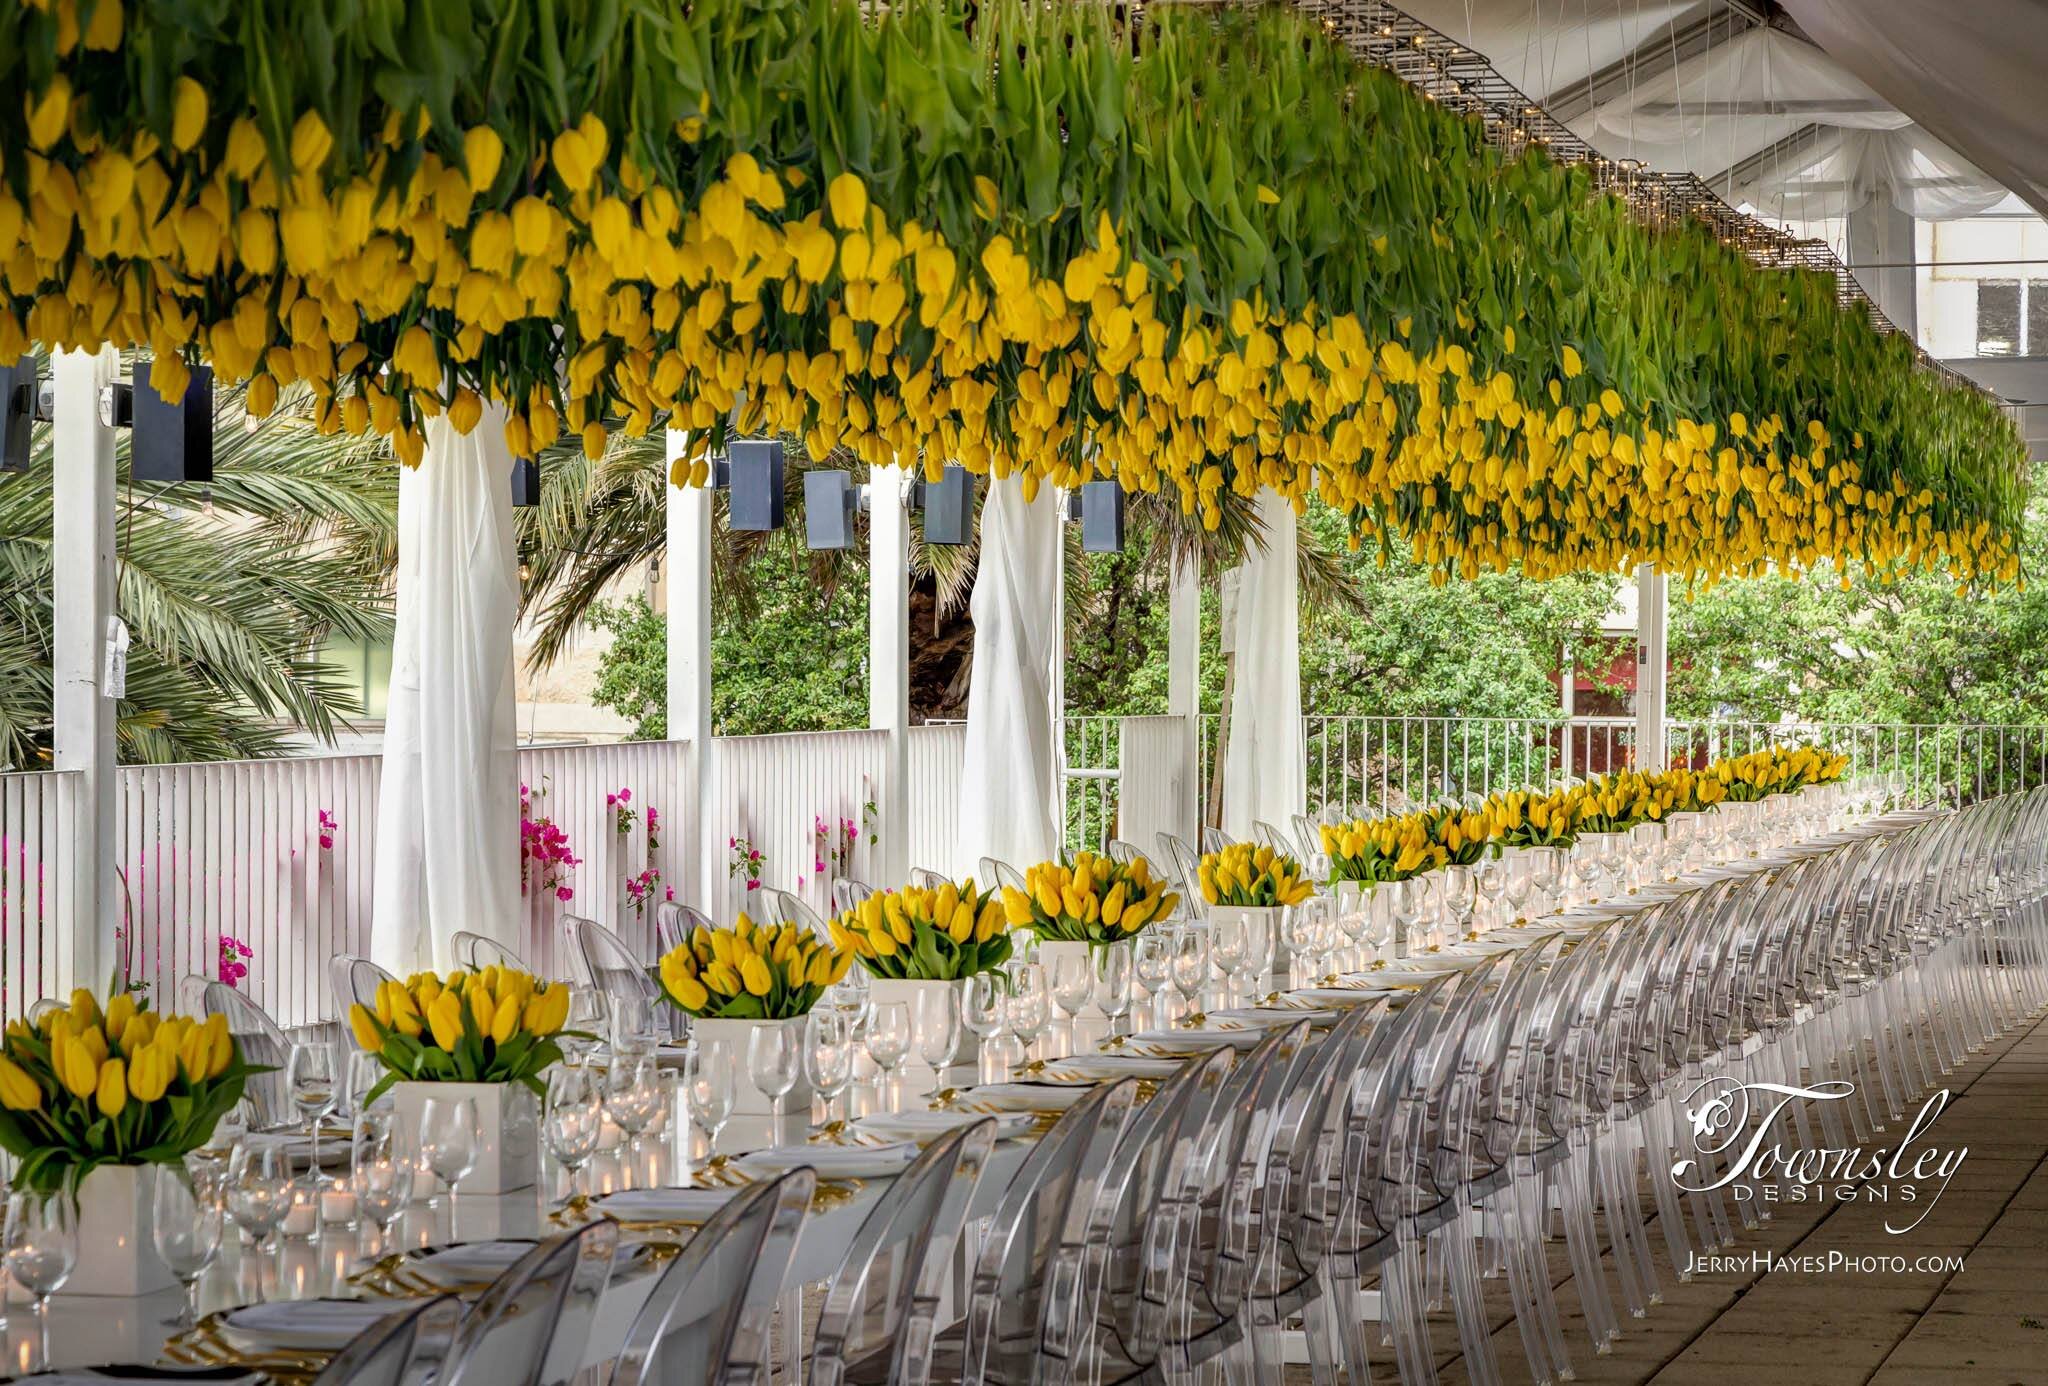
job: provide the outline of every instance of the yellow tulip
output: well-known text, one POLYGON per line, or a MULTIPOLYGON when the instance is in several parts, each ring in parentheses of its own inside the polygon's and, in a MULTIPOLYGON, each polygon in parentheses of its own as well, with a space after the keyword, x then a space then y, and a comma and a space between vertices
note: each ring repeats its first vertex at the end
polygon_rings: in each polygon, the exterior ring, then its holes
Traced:
POLYGON ((80 1031, 77 1038, 91 1056, 95 1064, 102 1063, 109 1057, 110 1049, 105 1035, 96 1024, 80 1031))
POLYGON ((70 998, 68 1008, 73 1024, 81 1028, 100 1024, 101 1015, 97 1002, 89 991, 83 988, 75 989, 70 998))
POLYGON ((28 136, 31 146, 38 150, 47 150, 65 131, 70 115, 71 89, 67 78, 61 73, 52 77, 42 96, 27 103, 28 136))
POLYGON ((173 85, 173 111, 171 141, 173 148, 181 153, 190 151, 204 132, 208 108, 208 100, 205 88, 190 76, 180 76, 173 85))
POLYGON ((497 1008, 488 990, 480 984, 469 988, 466 999, 471 1017, 475 1024, 479 1037, 491 1034, 497 1008))
POLYGON ((716 993, 723 996, 737 996, 743 989, 740 977, 731 964, 716 961, 705 973, 703 979, 707 986, 716 993))
POLYGON ((822 948, 812 954, 805 969, 804 981, 812 986, 824 987, 831 984, 835 963, 834 955, 822 948))
POLYGON ((100 1112, 109 1118, 118 1117, 126 1103, 128 1094, 124 1061, 118 1058, 111 1058, 102 1065, 97 1076, 96 1104, 100 1112))
POLYGON ((40 1086, 21 1066, 4 1057, 0 1057, 0 1107, 15 1111, 39 1111, 42 1104, 42 1092, 40 1086))
POLYGON ((110 998, 105 1009, 104 1028, 109 1035, 118 1036, 123 1033, 129 1020, 137 1014, 133 995, 122 991, 110 998))
POLYGON ((496 131, 489 126, 479 125, 468 130, 464 135, 463 154, 469 190, 475 194, 481 194, 495 182, 502 161, 503 143, 496 131))
POLYGON ((348 1018, 355 1039, 361 1049, 370 1052, 379 1052, 382 1047, 382 1039, 376 1028, 374 1018, 368 1009, 357 1003, 350 1006, 348 1018))
POLYGON ((137 1053, 129 1063, 127 1078, 129 1094, 139 1102, 150 1103, 162 1097, 168 1085, 170 1074, 170 1060, 160 1051, 153 1048, 145 1048, 137 1053))
POLYGON ((864 227, 868 202, 867 191, 861 179, 851 172, 842 172, 833 178, 827 188, 827 199, 834 224, 843 230, 858 231, 864 227))
POLYGON ((972 936, 977 921, 971 900, 958 900, 955 904, 947 925, 947 933, 955 943, 965 943, 972 936))
POLYGON ((671 989, 671 993, 679 1004, 686 1010, 699 1013, 709 1004, 710 994, 703 984, 693 977, 684 977, 671 989))
POLYGON ((461 1000, 453 990, 446 990, 427 1009, 427 1022, 431 1036, 436 1046, 445 1051, 454 1051, 464 1036, 461 1000))
POLYGON ((522 1005, 515 998, 499 1002, 490 1033, 491 1039, 498 1044, 503 1044, 510 1040, 520 1027, 522 1012, 522 1005))

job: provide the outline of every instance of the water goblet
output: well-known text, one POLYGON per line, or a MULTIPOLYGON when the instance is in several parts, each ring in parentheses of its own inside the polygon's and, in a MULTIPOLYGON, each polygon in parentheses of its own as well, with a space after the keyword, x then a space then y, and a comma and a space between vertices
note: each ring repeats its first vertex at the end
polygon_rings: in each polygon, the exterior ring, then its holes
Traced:
POLYGON ((1131 944, 1127 941, 1119 941, 1093 951, 1095 994, 1099 1005, 1109 1020, 1112 1033, 1117 1032, 1132 1003, 1133 964, 1131 944))
POLYGON ((1482 859, 1475 865, 1475 888, 1478 899, 1476 915, 1476 927, 1482 932, 1495 926, 1499 921, 1499 912, 1506 891, 1508 868, 1497 844, 1489 844, 1482 859))
POLYGON ((1417 936, 1415 927, 1425 916, 1429 895, 1429 883, 1425 877, 1410 877, 1388 883, 1383 889, 1388 891, 1393 927, 1393 955, 1398 958, 1407 957, 1417 936))
POLYGON ((1052 1005, 1050 991, 1043 966, 1035 961, 1022 961, 1013 965, 1006 1012, 1008 1027, 1020 1042, 1024 1057, 1028 1058, 1032 1047, 1049 1024, 1052 1005))
POLYGON ((905 1002, 876 1002, 868 1018, 864 1039, 869 1056, 887 1078, 910 1052, 912 1029, 909 1007, 905 1002))
POLYGON ((316 1192, 332 1182, 322 1171, 320 1157, 320 1121, 335 1109, 337 1098, 337 1070, 334 1045, 322 1042, 300 1042, 293 1045, 287 1057, 286 1078, 294 1108, 310 1128, 311 1166, 307 1177, 316 1192))
POLYGON ((913 1032, 918 1058, 936 1072, 951 1065, 958 1045, 959 1021, 956 986, 920 987, 914 1003, 913 1032))
POLYGON ((1236 981, 1250 945, 1248 925, 1242 916, 1224 912, 1213 915, 1210 930, 1210 956, 1223 975, 1228 1000, 1234 1004, 1236 998, 1236 981))
POLYGON ((31 1295, 38 1332, 40 1361, 48 1363, 48 1301, 67 1282, 78 1261, 78 1238, 75 1203, 61 1192, 46 1195, 18 1190, 8 1198, 4 1230, 0 1235, 0 1255, 12 1280, 31 1295))
POLYGON ((574 1194, 581 1169, 593 1158, 599 1146, 604 1118, 603 1096, 596 1077, 584 1066, 557 1064, 548 1073, 541 1134, 548 1149, 568 1175, 569 1192, 574 1194))
POLYGON ((420 1153, 433 1173, 447 1189, 452 1227, 458 1182, 474 1168, 478 1152, 479 1140, 474 1102, 467 1098, 429 1097, 423 1102, 420 1118, 420 1153))
POLYGON ((731 1114, 735 1099, 732 1066, 722 1053, 695 1047, 686 1055, 682 1083, 684 1103, 689 1119, 704 1135, 707 1156, 713 1152, 718 1136, 731 1114))
POLYGON ((1144 984, 1155 1026, 1166 1024, 1164 1005, 1172 971, 1171 938, 1164 930, 1153 928, 1140 933, 1132 942, 1132 966, 1137 979, 1144 984))
POLYGON ((852 1074, 853 1047, 848 1019, 835 1009, 814 1009, 804 1019, 804 1060, 805 1074, 813 1089, 823 1099, 825 1120, 830 1125, 834 1101, 849 1087, 852 1074))
POLYGON ((224 1210, 212 1191, 180 1165, 165 1164, 155 1168, 152 1198, 152 1236, 157 1255, 180 1282, 184 1297, 176 1327, 189 1328, 196 1319, 198 1279, 219 1255, 224 1210))
MULTIPOLYGON (((1473 866, 1454 864, 1443 869, 1439 891, 1443 912, 1438 918, 1448 920, 1453 942, 1461 940, 1469 928, 1477 904, 1477 873, 1473 866)), ((1440 931, 1434 942, 1443 942, 1440 931)))
POLYGON ((227 1213, 259 1250, 274 1249, 273 1238, 282 1226, 292 1206, 294 1177, 284 1142, 275 1137, 246 1135, 237 1143, 230 1161, 227 1185, 227 1213))
POLYGON ((752 1027, 748 1047, 748 1069, 755 1086, 767 1098, 770 1111, 779 1112, 785 1099, 803 1072, 803 1048, 801 1031, 786 1022, 773 1022, 752 1027))
POLYGON ((388 1238, 390 1227, 413 1201, 418 1156, 407 1140, 405 1126, 394 1107, 379 1106, 357 1112, 351 1131, 351 1177, 358 1213, 376 1227, 380 1240, 388 1238))
POLYGON ((965 1029, 976 1037, 979 1051, 985 1061, 995 1058, 995 1050, 1002 1044, 1007 1024, 1008 975, 992 971, 978 974, 969 980, 963 1001, 962 1022, 965 1029))

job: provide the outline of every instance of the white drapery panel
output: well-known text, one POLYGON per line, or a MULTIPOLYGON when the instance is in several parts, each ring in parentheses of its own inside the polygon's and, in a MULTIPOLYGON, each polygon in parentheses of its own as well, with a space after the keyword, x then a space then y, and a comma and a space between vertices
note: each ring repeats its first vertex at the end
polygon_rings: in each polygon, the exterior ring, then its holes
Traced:
POLYGON ((1234 621, 1235 659, 1228 748, 1225 757, 1222 826, 1233 838, 1250 838, 1254 821, 1264 821, 1287 830, 1291 816, 1306 809, 1306 771, 1301 716, 1298 622, 1297 518, 1289 501, 1270 489, 1260 489, 1257 505, 1264 546, 1249 553, 1239 570, 1234 621))
POLYGON ((1751 205, 1768 218, 1807 221, 1845 216, 1877 198, 1920 220, 1940 221, 1973 216, 2006 199, 2007 190, 1916 125, 1894 131, 1840 130, 1804 159, 1762 170, 1755 179, 1723 191, 1731 203, 1751 205))
POLYGON ((2048 142, 2043 139, 2039 97, 2042 73, 2048 69, 2048 29, 2039 0, 1874 0, 1785 0, 1785 6, 1804 31, 1830 56, 1958 154, 2048 217, 2048 142))
POLYGON ((1054 706, 1054 663, 1062 654, 1059 628, 1062 539, 1057 497, 1049 485, 1027 504, 1019 477, 991 482, 981 513, 978 566, 970 607, 975 629, 960 799, 958 859, 969 864, 991 855, 1022 870, 1059 853, 1060 779, 1054 706))
POLYGON ((418 467, 401 473, 395 624, 374 878, 372 958, 396 973, 453 967, 451 936, 460 929, 480 933, 519 951, 525 947, 519 886, 518 784, 512 642, 518 603, 517 562, 509 482, 512 460, 503 437, 504 412, 492 407, 468 435, 459 435, 443 416, 427 423, 425 455, 418 467))

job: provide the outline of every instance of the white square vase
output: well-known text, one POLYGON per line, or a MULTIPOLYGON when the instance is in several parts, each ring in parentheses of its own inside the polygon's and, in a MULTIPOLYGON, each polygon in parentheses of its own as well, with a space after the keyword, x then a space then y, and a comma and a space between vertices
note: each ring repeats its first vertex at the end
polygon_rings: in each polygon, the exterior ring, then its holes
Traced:
POLYGON ((153 1203, 156 1179, 178 1177, 174 1171, 152 1165, 103 1165, 94 1169, 78 1188, 78 1258, 74 1270, 56 1296, 68 1298, 135 1297, 175 1288, 178 1282, 156 1252, 153 1235, 153 1203))
POLYGON ((534 1187, 539 1175, 539 1100, 529 1088, 517 1083, 399 1082, 390 1091, 401 1120, 415 1144, 420 1137, 423 1108, 428 1099, 470 1099, 475 1113, 478 1138, 475 1164, 456 1185, 457 1193, 495 1195, 534 1187))
POLYGON ((733 1114, 751 1116, 797 1113, 809 1114, 814 1092, 806 1074, 800 1068, 795 1085, 774 1105, 753 1081, 749 1053, 752 1034, 758 1029, 777 1026, 804 1026, 805 1016, 776 1020, 692 1018, 691 1034, 701 1056, 716 1048, 730 1065, 733 1076, 733 1114))
POLYGON ((918 1050, 918 1033, 919 997, 951 991, 956 1033, 952 1062, 956 1065, 978 1064, 980 1056, 980 1038, 966 1029, 964 1023, 964 1004, 968 982, 964 979, 951 980, 897 979, 876 977, 870 980, 870 999, 876 1005, 899 1002, 905 1005, 912 1022, 912 1051, 907 1061, 923 1067, 924 1061, 918 1050))

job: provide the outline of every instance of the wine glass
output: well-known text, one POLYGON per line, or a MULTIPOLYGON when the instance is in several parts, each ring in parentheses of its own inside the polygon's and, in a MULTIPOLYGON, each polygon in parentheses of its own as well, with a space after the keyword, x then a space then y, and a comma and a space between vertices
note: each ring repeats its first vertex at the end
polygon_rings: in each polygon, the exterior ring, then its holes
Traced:
POLYGON ((324 1042, 300 1042, 293 1045, 287 1057, 286 1077, 293 1104, 299 1115, 310 1127, 311 1163, 308 1181, 317 1194, 324 1185, 332 1182, 322 1172, 319 1154, 320 1121, 335 1108, 337 1097, 337 1070, 334 1045, 324 1042))
POLYGON ((914 1004, 913 1033, 919 1058, 937 1072, 952 1064, 958 1040, 959 1018, 956 1000, 958 988, 950 986, 921 988, 914 1004))
POLYGON ((1240 976, 1239 995, 1248 998, 1255 992, 1257 983, 1268 971, 1271 966, 1275 943, 1273 927, 1264 917, 1248 916, 1242 919, 1242 955, 1239 961, 1240 976))
POLYGON ((1008 1027, 1020 1042, 1024 1057, 1028 1058, 1032 1047, 1049 1024, 1052 1002, 1043 966, 1037 962, 1023 961, 1013 966, 1006 1012, 1008 1027))
POLYGON ((1181 994, 1186 1011, 1194 1008, 1202 991, 1211 981, 1210 935, 1207 928, 1189 921, 1175 929, 1172 941, 1172 977, 1174 988, 1181 994))
POLYGON ((636 1142, 660 1117, 664 1097, 658 1059, 652 1044, 636 1044, 626 1047, 615 1047, 609 1058, 603 1082, 602 1101, 604 1112, 626 1136, 629 1143, 636 1142))
POLYGON ((898 1065, 907 1057, 911 1046, 912 1026, 909 1008, 903 1001, 875 1003, 868 1017, 864 1036, 867 1052, 882 1074, 885 1083, 889 1081, 898 1065))
POLYGON ((585 1061, 597 1042, 594 1037, 603 1031, 610 1022, 610 1009, 604 993, 591 986, 572 986, 570 990, 570 1005, 558 1043, 568 1061, 579 1064, 585 1061))
POLYGON ((1003 1043, 1007 1024, 1007 990, 1009 979, 1005 973, 991 971, 977 974, 970 979, 963 999, 962 1026, 977 1038, 977 1047, 985 1062, 994 1060, 996 1048, 1003 1043))
POLYGON ((267 1249, 290 1211, 294 1194, 294 1177, 284 1142, 274 1137, 251 1135, 240 1139, 231 1158, 227 1186, 227 1212, 259 1250, 267 1249))
POLYGON ((1132 966, 1137 979, 1145 985, 1148 999, 1153 1011, 1153 1025, 1158 1026, 1167 1023, 1164 1012, 1165 992, 1172 973, 1172 955, 1169 937, 1159 929, 1151 929, 1140 933, 1132 942, 1132 966))
POLYGON ((1565 849, 1552 845, 1530 847, 1524 854, 1529 863, 1528 876, 1532 897, 1532 914, 1547 914, 1558 908, 1557 892, 1561 889, 1565 865, 1565 849))
POLYGON ((1414 876, 1389 883, 1390 906, 1394 924, 1393 952, 1396 958, 1407 956, 1415 939, 1415 926, 1426 916, 1430 887, 1427 877, 1414 876))
POLYGON ((542 1127, 543 1138, 550 1152, 568 1175, 569 1194, 573 1196, 581 1169, 590 1161, 599 1146, 604 1116, 603 1096, 595 1076, 585 1067, 559 1064, 549 1070, 542 1127))
POLYGON ((614 1049, 654 1049, 665 1036, 666 1027, 657 1013, 657 1000, 652 996, 638 992, 610 996, 611 1042, 614 1049))
POLYGON ((1320 977, 1319 961, 1325 936, 1326 908, 1330 902, 1325 897, 1313 897, 1293 907, 1286 916, 1286 928, 1290 959, 1290 979, 1299 984, 1314 984, 1320 977))
POLYGON ((685 1057, 682 1084, 683 1097, 689 1119, 705 1136, 707 1156, 714 1150, 717 1137, 731 1114, 734 1103, 733 1071, 728 1056, 719 1051, 694 1048, 685 1057))
POLYGON ((428 1097, 422 1107, 420 1121, 420 1152, 433 1172, 447 1189, 452 1220, 458 1183, 475 1165, 479 1142, 474 1104, 469 1098, 428 1097))
POLYGON ((21 1190, 9 1196, 4 1231, 4 1261, 11 1278, 32 1296, 37 1325, 41 1360, 47 1362, 49 1353, 47 1313, 49 1297, 67 1282, 79 1257, 75 1203, 63 1194, 39 1194, 21 1190))
POLYGON ((858 1035, 861 1024, 865 1021, 873 1003, 868 975, 862 967, 849 967, 841 980, 828 988, 825 1000, 847 1018, 849 1036, 858 1035))
POLYGON ((1462 938, 1469 927, 1477 903, 1477 874, 1471 865, 1451 865, 1444 869, 1440 890, 1444 912, 1451 922, 1454 942, 1462 938))
POLYGON ((1230 1002, 1236 1001, 1236 979, 1243 965, 1249 945, 1249 929, 1242 916, 1230 913, 1222 913, 1213 917, 1211 928, 1210 951, 1213 960, 1224 976, 1230 1002))
POLYGON ((1050 978, 1053 1000, 1072 1026, 1093 997, 1094 977, 1091 960, 1085 952, 1064 950, 1053 959, 1050 978))
POLYGON ((224 1212, 218 1200, 182 1166, 167 1164, 155 1168, 152 1201, 152 1231, 156 1253, 183 1286, 184 1301, 176 1326, 189 1328, 196 1318, 198 1280, 219 1254, 224 1212))
POLYGON ((1488 845, 1485 855, 1475 868, 1475 888, 1478 898, 1478 926, 1482 932, 1495 926, 1499 921, 1500 904, 1505 894, 1508 874, 1507 862, 1498 853, 1498 845, 1488 845))
MULTIPOLYGON (((352 1048, 347 1054, 343 1067, 344 1110, 352 1116, 364 1109, 366 1096, 383 1078, 386 1072, 380 1056, 374 1053, 352 1048)), ((376 1099, 380 1105, 393 1101, 388 1089, 376 1099)))
POLYGON ((749 1038, 748 1066, 754 1085, 767 1098, 770 1111, 780 1112, 785 1098, 797 1082, 803 1068, 802 1035, 786 1021, 754 1026, 749 1038))
POLYGON ((814 1008, 804 1019, 804 1071, 814 1091, 823 1099, 826 1122, 830 1125, 834 1102, 851 1082, 853 1049, 849 1019, 835 1008, 814 1008))
POLYGON ((1119 941, 1094 951, 1095 990, 1098 1003, 1110 1022, 1111 1033, 1116 1033, 1132 1005, 1133 965, 1131 945, 1126 941, 1119 941))
POLYGON ((377 1227, 380 1239, 387 1237, 392 1224, 413 1201, 417 1153, 408 1147, 404 1125, 394 1107, 379 1105, 357 1113, 351 1132, 351 1171, 358 1212, 377 1227))

